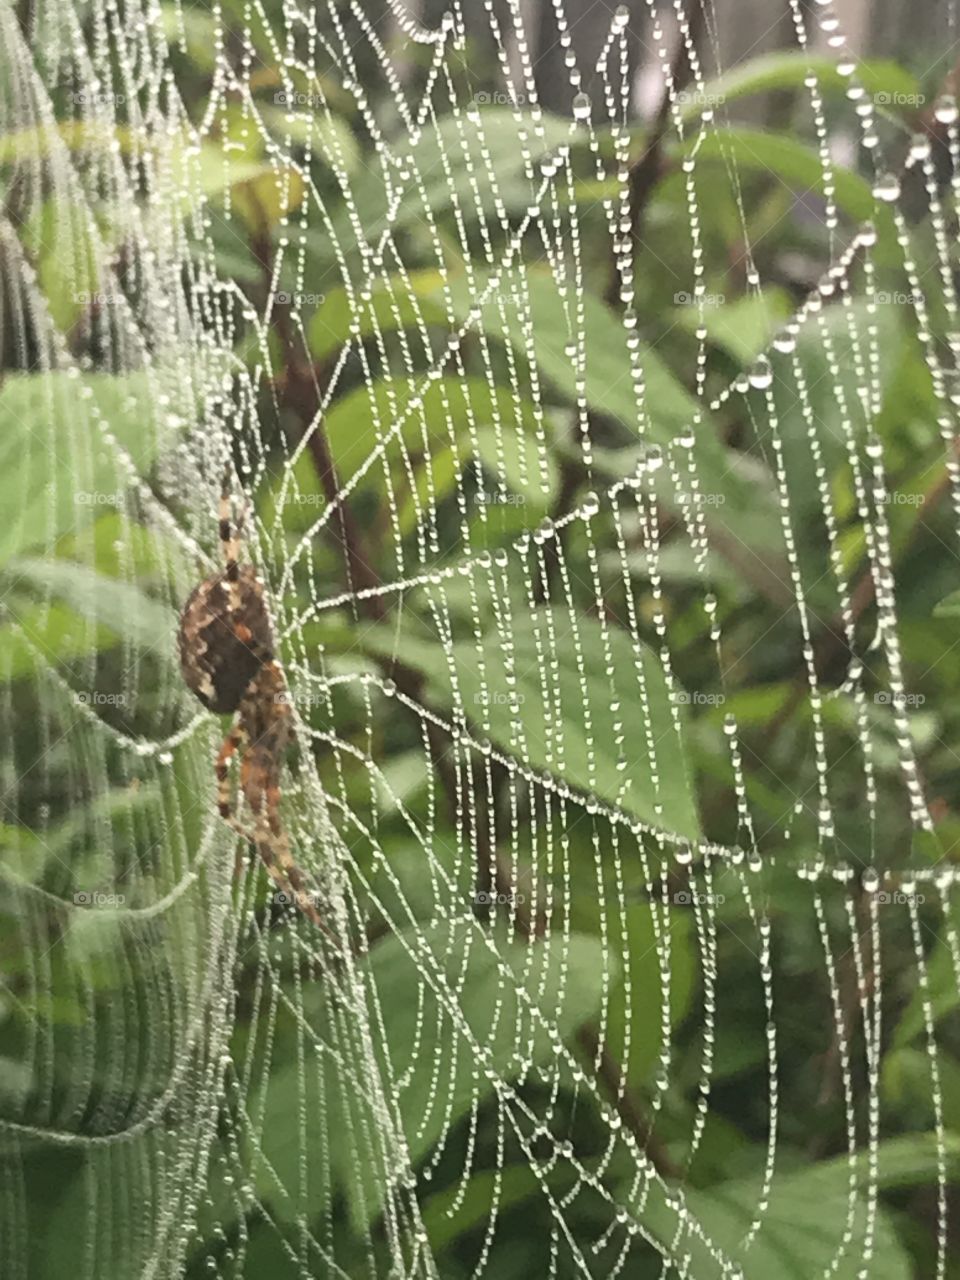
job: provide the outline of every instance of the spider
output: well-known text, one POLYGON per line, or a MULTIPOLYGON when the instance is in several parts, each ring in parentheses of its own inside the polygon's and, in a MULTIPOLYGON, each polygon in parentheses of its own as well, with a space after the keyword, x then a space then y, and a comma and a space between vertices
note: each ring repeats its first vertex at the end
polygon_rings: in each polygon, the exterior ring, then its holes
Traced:
POLYGON ((219 750, 216 765, 219 816, 252 845, 284 899, 291 899, 314 925, 324 927, 304 874, 294 861, 280 815, 280 777, 285 750, 293 735, 292 715, 284 672, 274 653, 274 640, 261 584, 252 566, 239 561, 244 515, 232 520, 229 474, 224 475, 218 522, 224 568, 201 582, 188 597, 180 617, 179 648, 183 680, 206 708, 220 714, 237 715, 219 750), (230 761, 240 752, 240 787, 254 819, 252 831, 243 826, 233 814, 229 777, 230 761))

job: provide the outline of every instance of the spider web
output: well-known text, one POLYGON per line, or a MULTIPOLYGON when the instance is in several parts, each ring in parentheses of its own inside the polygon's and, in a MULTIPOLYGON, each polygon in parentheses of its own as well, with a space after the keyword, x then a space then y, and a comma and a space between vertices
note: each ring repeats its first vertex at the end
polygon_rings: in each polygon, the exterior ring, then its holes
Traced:
POLYGON ((580 67, 560 0, 551 19, 569 71, 569 120, 540 110, 522 4, 453 6, 432 28, 395 2, 374 17, 354 6, 171 8, 133 2, 0 8, 5 487, 2 667, 5 964, 0 1255, 5 1276, 155 1276, 781 1276, 801 1231, 805 1276, 910 1275, 880 1193, 926 1162, 935 1275, 948 1274, 947 1188, 952 1158, 936 1026, 958 990, 960 938, 917 750, 917 702, 904 673, 884 428, 894 324, 913 329, 937 426, 944 509, 958 505, 954 187, 960 160, 956 103, 945 93, 904 151, 828 7, 791 5, 796 90, 805 103, 815 169, 728 125, 737 79, 717 78, 718 14, 650 8, 642 39, 665 92, 656 142, 636 127, 628 10, 597 11, 607 33, 596 68, 580 67), (283 820, 328 921, 323 934, 286 908, 216 815, 213 761, 224 725, 197 709, 175 666, 176 612, 217 560, 216 499, 225 464, 248 505, 245 553, 264 579, 298 728, 282 794, 283 820), (789 808, 770 816, 744 738, 782 709, 739 696, 745 669, 772 627, 804 676, 790 694, 809 752, 789 808), (779 966, 778 923, 796 931, 825 997, 805 1043, 827 1047, 846 1151, 799 1169, 781 1153, 815 1099, 803 1063, 783 1058, 799 978, 779 966), (747 176, 761 169, 777 189, 809 187, 822 258, 803 302, 779 313, 750 226, 747 176), (922 1140, 886 1136, 880 1063, 893 999, 906 1011, 930 1109, 922 1140), (726 1140, 721 1106, 739 1054, 759 1072, 756 1143, 720 1196, 703 1175, 726 1140), (744 287, 732 321, 710 293, 714 207, 701 188, 708 169, 742 238, 744 287), (646 326, 645 274, 670 277, 688 375, 680 382, 646 326), (665 164, 677 258, 656 259, 664 228, 644 226, 642 139, 665 164), (724 813, 701 813, 698 743, 712 740, 724 813), (186 50, 207 62, 212 89, 200 113, 182 97, 186 50), (474 50, 489 54, 499 89, 472 89, 474 50), (879 277, 904 280, 897 320, 879 295, 879 277), (865 180, 838 162, 844 145, 865 155, 865 180), (717 378, 718 346, 739 370, 717 378))

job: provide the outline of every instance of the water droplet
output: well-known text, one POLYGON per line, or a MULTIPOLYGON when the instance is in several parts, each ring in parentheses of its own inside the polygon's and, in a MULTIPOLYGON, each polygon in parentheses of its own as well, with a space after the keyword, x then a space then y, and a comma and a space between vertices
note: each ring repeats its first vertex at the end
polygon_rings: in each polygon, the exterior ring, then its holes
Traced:
POLYGON ((572 111, 574 119, 581 122, 589 120, 591 109, 591 101, 588 95, 583 92, 579 92, 574 97, 572 103, 572 111))
POLYGON ((877 233, 875 225, 872 221, 868 221, 861 227, 857 237, 860 246, 865 247, 871 247, 875 245, 877 241, 877 233))
POLYGON ((955 123, 960 113, 955 96, 951 94, 943 94, 937 100, 934 106, 934 117, 940 123, 948 125, 955 123))
POLYGON ((883 443, 881 438, 875 433, 870 433, 867 439, 865 448, 868 456, 874 459, 880 459, 883 455, 883 443))
POLYGON ((875 198, 885 203, 894 203, 899 197, 901 188, 899 180, 894 173, 886 173, 878 176, 873 187, 873 194, 875 198))
POLYGON ((773 380, 773 374, 769 359, 762 354, 755 363, 749 374, 750 385, 756 389, 765 389, 771 387, 773 380))

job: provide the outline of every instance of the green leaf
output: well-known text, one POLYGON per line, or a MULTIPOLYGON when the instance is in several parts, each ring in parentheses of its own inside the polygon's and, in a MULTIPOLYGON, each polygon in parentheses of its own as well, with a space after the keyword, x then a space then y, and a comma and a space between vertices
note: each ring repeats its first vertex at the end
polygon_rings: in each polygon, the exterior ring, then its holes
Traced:
MULTIPOLYGON (((463 461, 473 454, 472 427, 489 427, 499 421, 504 435, 535 432, 537 420, 533 404, 528 400, 516 399, 507 387, 492 386, 480 377, 462 379, 451 377, 437 380, 425 386, 416 379, 401 379, 364 386, 339 399, 325 418, 325 431, 341 484, 352 478, 398 421, 401 428, 385 447, 384 457, 395 466, 403 466, 403 448, 410 455, 435 455, 455 444, 463 461), (420 394, 423 402, 415 409, 407 413, 407 405, 420 394)), ((376 462, 366 474, 382 481, 384 463, 376 462)))
MULTIPOLYGON (((541 1182, 528 1164, 507 1166, 498 1175, 491 1169, 475 1174, 470 1179, 456 1214, 450 1217, 449 1211, 462 1190, 455 1186, 428 1199, 423 1207, 423 1221, 429 1235, 432 1249, 437 1252, 453 1243, 458 1236, 483 1225, 489 1217, 494 1200, 494 1189, 497 1189, 496 1207, 501 1215, 512 1206, 543 1194, 541 1182)), ((578 1176, 571 1163, 559 1161, 548 1177, 551 1194, 559 1196, 572 1187, 578 1176)))
MULTIPOLYGON (((709 499, 704 512, 716 550, 734 563, 741 574, 763 584, 763 588, 786 603, 792 600, 778 515, 768 474, 753 461, 724 446, 712 421, 704 417, 701 406, 651 348, 641 343, 637 353, 644 372, 645 389, 640 417, 630 375, 627 331, 619 317, 589 292, 582 299, 586 345, 583 394, 591 411, 612 417, 649 444, 665 447, 701 417, 696 437, 695 456, 702 493, 709 499)), ((497 293, 502 297, 529 300, 532 328, 522 323, 523 307, 514 302, 501 311, 496 296, 482 308, 478 322, 484 332, 510 344, 525 361, 530 341, 541 374, 564 400, 573 405, 579 397, 577 370, 566 349, 576 336, 573 319, 550 271, 534 270, 504 278, 497 293)), ((462 319, 472 310, 475 294, 462 281, 451 287, 454 306, 462 319)), ((667 466, 658 475, 658 497, 671 509, 677 509, 677 493, 667 466)), ((622 474, 632 474, 638 459, 634 456, 625 459, 622 474)))
POLYGON ((929 1001, 934 1023, 957 1007, 960 1002, 960 993, 951 949, 945 941, 938 941, 927 959, 927 989, 917 986, 909 1003, 900 1017, 891 1043, 892 1047, 901 1048, 909 1044, 926 1030, 924 1004, 929 1001))
MULTIPOLYGON (((759 93, 802 87, 810 74, 815 75, 821 91, 846 94, 852 80, 837 73, 837 61, 827 56, 819 56, 806 49, 764 54, 731 69, 705 85, 701 94, 688 93, 682 97, 682 115, 687 119, 698 117, 704 106, 712 106, 759 93)), ((857 61, 855 80, 871 96, 887 94, 888 100, 909 102, 918 98, 919 86, 914 76, 894 61, 857 61)))
POLYGON ((49 199, 42 202, 22 227, 21 237, 37 262, 38 282, 46 300, 50 317, 56 327, 63 332, 68 331, 91 302, 101 285, 101 281, 93 230, 88 223, 78 218, 75 204, 61 199, 49 199))
POLYGON ((354 304, 345 286, 339 285, 327 292, 309 324, 309 341, 314 357, 321 360, 338 351, 353 338, 363 339, 404 329, 417 329, 422 325, 438 325, 448 329, 447 310, 438 299, 442 283, 442 275, 436 270, 422 270, 377 281, 368 300, 359 298, 357 289, 353 290, 354 304))
POLYGON ((391 164, 387 175, 378 163, 359 173, 353 185, 353 218, 344 210, 335 219, 332 233, 306 237, 324 262, 330 259, 330 242, 352 245, 357 241, 357 219, 365 242, 373 244, 389 229, 394 235, 399 230, 418 231, 451 214, 453 199, 466 222, 495 217, 501 207, 514 214, 530 203, 535 191, 524 171, 525 165, 572 139, 571 122, 545 113, 537 116, 494 106, 482 110, 465 128, 462 115, 445 114, 412 135, 401 133, 391 139, 391 164), (402 200, 393 201, 399 171, 420 175, 420 182, 406 181, 402 200))
MULTIPOLYGON (((599 1008, 602 973, 612 969, 596 939, 575 935, 528 944, 496 941, 496 955, 479 936, 472 915, 463 921, 391 935, 376 946, 369 959, 369 980, 375 989, 384 1031, 376 1046, 379 1078, 395 1080, 393 1114, 403 1134, 411 1162, 419 1164, 446 1128, 467 1113, 475 1098, 488 1096, 493 1086, 484 1071, 477 1073, 477 1048, 449 1019, 436 992, 438 985, 460 1009, 490 1069, 508 1081, 526 1073, 534 1063, 552 1059, 552 1042, 540 1022, 530 1017, 529 1006, 548 1011, 549 1023, 565 1040, 599 1008), (418 1027, 442 1027, 452 1043, 445 1045, 444 1068, 439 1081, 434 1072, 434 1052, 424 1052, 418 1027), (530 1002, 518 998, 518 990, 526 991, 530 1002), (508 972, 501 976, 497 956, 508 972)), ((360 1230, 380 1213, 393 1171, 378 1168, 379 1142, 372 1136, 384 1121, 371 1111, 371 1095, 340 1065, 318 1061, 318 1069, 303 1073, 291 1058, 269 1078, 265 1093, 253 1101, 252 1114, 263 1116, 255 1175, 258 1192, 290 1222, 301 1212, 320 1211, 332 1177, 347 1194, 354 1223, 360 1230), (314 1140, 307 1151, 301 1149, 300 1109, 327 1118, 328 1150, 314 1140), (299 1194, 301 1160, 306 1161, 307 1187, 299 1194)), ((324 1020, 338 1015, 327 1003, 319 1013, 324 1020)))
POLYGON ((631 995, 629 999, 622 981, 612 993, 607 1020, 607 1042, 625 1071, 630 1087, 648 1087, 650 1075, 660 1055, 663 1040, 662 1007, 664 1001, 669 1001, 671 1025, 677 1026, 689 1011, 697 979, 689 912, 671 911, 666 922, 670 937, 670 969, 666 990, 660 967, 661 948, 654 930, 651 907, 646 903, 628 905, 621 913, 629 947, 631 995), (629 1023, 629 1054, 623 1052, 629 1023))
MULTIPOLYGON (((678 158, 696 154, 698 163, 708 160, 736 164, 740 169, 760 171, 774 176, 796 192, 813 191, 823 194, 824 172, 819 154, 815 149, 784 134, 743 127, 733 129, 718 128, 707 133, 695 135, 673 150, 678 158)), ((877 216, 877 204, 869 184, 857 174, 836 164, 832 170, 838 207, 858 222, 877 216)))
MULTIPOLYGON (((903 337, 895 307, 881 307, 872 316, 861 301, 847 307, 827 306, 816 323, 806 323, 797 339, 795 354, 771 353, 774 398, 783 442, 784 468, 801 569, 819 616, 826 619, 841 609, 834 575, 823 573, 825 548, 823 501, 817 479, 817 463, 810 446, 810 420, 817 434, 824 466, 833 483, 832 495, 842 482, 852 487, 851 470, 844 442, 851 419, 863 435, 865 431, 857 368, 856 336, 871 327, 878 350, 878 374, 884 390, 897 368, 903 337), (810 419, 803 412, 804 394, 808 403, 810 419)), ((758 410, 766 413, 761 392, 754 393, 758 410)))
POLYGON ((213 14, 209 11, 190 8, 185 9, 178 5, 162 4, 161 9, 161 26, 170 48, 182 49, 185 43, 186 51, 194 66, 205 71, 212 71, 216 65, 217 47, 217 25, 213 14))
POLYGON ((89 374, 73 377, 66 373, 8 374, 0 387, 0 507, 6 514, 0 530, 0 567, 13 556, 50 545, 64 534, 85 529, 110 506, 123 506, 127 481, 113 448, 100 429, 102 424, 123 447, 141 475, 151 463, 162 438, 197 418, 196 393, 179 372, 175 383, 171 372, 157 368, 152 374, 141 372, 120 376, 89 374), (161 391, 168 401, 161 407, 157 402, 161 391))
MULTIPOLYGON (((572 306, 559 295, 556 279, 550 271, 535 269, 505 274, 495 292, 480 311, 477 323, 483 332, 511 345, 524 361, 531 342, 538 367, 564 401, 574 403, 578 397, 578 369, 567 348, 577 337, 572 306), (530 325, 524 322, 528 306, 530 325)), ((631 378, 627 344, 628 334, 619 317, 589 292, 578 300, 576 316, 583 305, 582 326, 586 336, 585 397, 590 408, 625 423, 631 430, 639 430, 638 411, 631 378)), ((644 372, 646 429, 650 440, 665 445, 696 416, 698 404, 652 349, 641 343, 637 355, 644 372)), ((475 273, 471 286, 461 277, 449 289, 458 318, 463 322, 476 305, 476 296, 486 289, 489 278, 475 273)))
POLYGON ((6 678, 13 682, 33 675, 42 666, 66 666, 72 659, 88 655, 94 649, 101 651, 115 646, 120 640, 115 634, 105 629, 90 631, 74 611, 54 601, 46 605, 12 595, 5 600, 6 610, 14 620, 0 628, 0 662, 6 678))
POLYGON ((439 672, 428 656, 424 667, 434 689, 445 703, 456 701, 480 734, 535 769, 546 769, 578 790, 594 794, 657 827, 694 840, 700 831, 681 741, 675 731, 664 674, 655 653, 614 626, 606 629, 611 675, 607 675, 608 656, 600 623, 554 607, 514 618, 512 649, 505 651, 498 631, 487 632, 480 643, 460 641, 453 646, 454 672, 439 672), (651 779, 651 750, 657 766, 659 786, 651 779), (557 748, 557 738, 563 742, 562 757, 557 748))
MULTIPOLYGON (((718 306, 709 306, 704 309, 702 320, 710 342, 724 349, 744 366, 751 364, 762 352, 766 352, 780 325, 789 318, 791 311, 790 301, 784 289, 773 288, 718 306)), ((675 313, 678 321, 684 328, 693 331, 702 323, 698 308, 688 305, 681 308, 675 313)))
MULTIPOLYGON (((728 1259, 738 1265, 745 1280, 807 1280, 814 1275, 831 1274, 842 1280, 855 1280, 864 1266, 862 1239, 868 1209, 864 1197, 854 1200, 853 1240, 835 1267, 847 1225, 849 1201, 849 1170, 843 1158, 798 1172, 776 1175, 761 1226, 748 1252, 740 1246, 759 1210, 758 1199, 762 1175, 719 1184, 707 1191, 687 1191, 685 1198, 688 1211, 728 1259)), ((872 1280, 910 1280, 913 1272, 887 1216, 880 1210, 877 1216, 874 1249, 869 1271, 872 1280)), ((663 1240, 669 1239, 670 1218, 666 1218, 661 1227, 656 1209, 644 1222, 663 1240)), ((691 1274, 708 1275, 714 1272, 694 1270, 691 1274)), ((684 1251, 693 1237, 683 1241, 684 1251)))
POLYGON ((939 618, 953 618, 960 617, 960 589, 949 594, 936 605, 933 612, 933 616, 939 618))
POLYGON ((6 565, 6 573, 67 605, 77 614, 91 623, 109 628, 116 636, 145 649, 156 649, 164 655, 176 624, 176 615, 169 607, 149 597, 133 584, 106 577, 83 565, 64 560, 17 559, 6 565))
POLYGON ((309 113, 294 109, 288 112, 285 105, 274 106, 260 103, 257 109, 275 137, 286 140, 288 136, 294 142, 305 146, 309 144, 314 157, 323 159, 332 167, 351 176, 355 175, 362 164, 360 142, 347 120, 337 114, 309 113))

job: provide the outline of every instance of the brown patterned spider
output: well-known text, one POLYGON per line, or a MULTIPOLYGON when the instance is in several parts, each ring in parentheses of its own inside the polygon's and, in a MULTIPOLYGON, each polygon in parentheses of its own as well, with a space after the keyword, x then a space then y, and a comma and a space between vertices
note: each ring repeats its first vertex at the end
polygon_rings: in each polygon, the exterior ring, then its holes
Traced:
POLYGON ((218 521, 224 568, 201 582, 190 595, 180 616, 179 647, 182 674, 187 685, 206 707, 219 714, 236 714, 236 719, 220 748, 216 763, 219 815, 253 846, 277 888, 317 926, 325 928, 301 870, 294 861, 280 815, 280 780, 285 750, 294 732, 285 675, 274 653, 274 642, 261 584, 251 564, 239 564, 243 514, 232 523, 229 473, 224 476, 218 521), (229 780, 230 759, 240 752, 240 787, 253 817, 253 830, 247 829, 234 817, 229 780))

